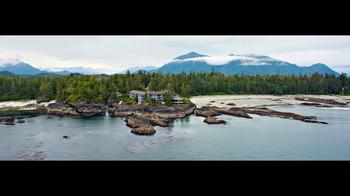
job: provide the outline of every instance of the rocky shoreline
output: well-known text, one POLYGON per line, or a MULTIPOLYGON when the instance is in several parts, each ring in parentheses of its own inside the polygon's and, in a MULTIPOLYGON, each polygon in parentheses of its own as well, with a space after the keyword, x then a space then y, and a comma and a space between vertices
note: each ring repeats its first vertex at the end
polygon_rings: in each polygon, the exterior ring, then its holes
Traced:
POLYGON ((222 114, 251 119, 253 118, 248 114, 253 114, 262 116, 266 116, 277 117, 287 119, 297 120, 310 123, 314 123, 329 124, 326 122, 320 121, 319 122, 317 117, 313 116, 305 116, 293 113, 276 111, 265 107, 233 107, 228 109, 226 108, 222 108, 214 106, 204 106, 204 107, 197 109, 195 114, 198 116, 202 116, 205 117, 204 122, 208 123, 209 124, 223 124, 223 122, 222 121, 213 119, 213 118, 222 114))
POLYGON ((183 118, 194 113, 196 106, 193 104, 182 104, 170 106, 160 105, 154 105, 132 104, 125 103, 119 104, 115 103, 111 104, 71 104, 64 102, 54 102, 45 106, 38 104, 32 104, 19 107, 9 107, 0 109, 0 122, 4 122, 5 125, 14 125, 17 123, 23 123, 23 120, 17 120, 23 116, 30 117, 44 114, 62 117, 89 117, 93 116, 104 115, 109 112, 111 117, 126 117, 126 125, 132 128, 131 132, 140 135, 152 135, 156 132, 153 126, 169 127, 174 120, 183 118))
MULTIPOLYGON (((13 125, 27 122, 23 118, 41 115, 45 114, 62 117, 89 117, 99 115, 105 115, 107 111, 111 117, 124 117, 127 126, 131 128, 131 133, 139 135, 152 135, 156 133, 155 126, 166 127, 171 126, 173 121, 177 119, 181 119, 193 114, 204 117, 203 122, 209 124, 227 124, 226 120, 218 119, 219 115, 227 115, 249 119, 253 119, 252 115, 268 116, 301 121, 308 123, 313 123, 328 124, 327 122, 321 121, 316 116, 306 116, 289 112, 282 112, 270 109, 264 106, 243 106, 230 101, 229 103, 219 102, 221 106, 212 105, 210 106, 206 105, 199 108, 193 103, 189 104, 181 104, 169 106, 163 105, 132 104, 128 103, 90 104, 85 103, 75 104, 71 104, 64 102, 54 102, 46 104, 32 103, 14 107, 4 107, 0 108, 0 122, 6 125, 13 125)), ((298 96, 293 98, 297 102, 293 103, 299 105, 319 107, 335 107, 333 106, 345 107, 349 103, 336 100, 313 97, 302 96, 298 96)), ((273 99, 277 101, 281 101, 281 99, 273 99)), ((216 103, 216 101, 210 101, 210 103, 216 103)))

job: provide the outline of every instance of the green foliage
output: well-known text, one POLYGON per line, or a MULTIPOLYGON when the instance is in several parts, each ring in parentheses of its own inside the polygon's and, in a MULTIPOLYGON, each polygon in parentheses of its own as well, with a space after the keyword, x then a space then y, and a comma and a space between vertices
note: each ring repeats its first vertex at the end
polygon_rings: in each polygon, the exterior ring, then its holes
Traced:
POLYGON ((116 102, 121 102, 119 101, 127 102, 129 98, 128 95, 124 95, 116 97, 116 102))
POLYGON ((350 80, 344 73, 339 76, 315 74, 311 75, 292 75, 288 76, 282 75, 226 75, 219 73, 212 72, 208 73, 170 74, 148 73, 141 71, 134 74, 129 73, 125 74, 117 74, 109 76, 98 75, 92 76, 77 75, 63 76, 10 76, 8 75, 0 76, 0 101, 32 99, 67 101, 71 103, 81 103, 79 102, 94 103, 128 101, 134 103, 138 101, 135 99, 129 99, 127 95, 130 90, 137 89, 147 89, 153 91, 168 90, 169 94, 165 96, 164 101, 167 104, 171 104, 170 96, 177 94, 187 98, 198 95, 229 94, 272 94, 276 95, 287 94, 350 94, 350 80), (117 96, 117 92, 121 92, 124 96, 117 96))
POLYGON ((172 94, 170 93, 165 93, 163 100, 166 106, 171 106, 172 105, 172 101, 171 100, 172 94))
POLYGON ((183 103, 188 104, 193 103, 190 101, 191 100, 187 98, 183 98, 183 103))
POLYGON ((152 105, 156 105, 159 104, 155 99, 151 98, 148 98, 144 100, 144 103, 152 105))
POLYGON ((132 97, 130 98, 129 98, 125 101, 128 103, 136 104, 138 102, 136 97, 132 97))

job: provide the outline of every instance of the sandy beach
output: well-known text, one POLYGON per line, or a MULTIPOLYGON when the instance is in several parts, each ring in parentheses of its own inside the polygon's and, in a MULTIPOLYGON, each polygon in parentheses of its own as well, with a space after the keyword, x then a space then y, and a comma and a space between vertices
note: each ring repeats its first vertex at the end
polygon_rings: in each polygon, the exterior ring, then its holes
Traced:
POLYGON ((326 95, 284 95, 280 96, 268 95, 214 95, 210 96, 195 96, 190 99, 197 107, 207 106, 228 107, 234 107, 232 106, 241 107, 248 107, 265 106, 284 105, 299 104, 304 101, 295 100, 296 97, 302 97, 309 98, 307 97, 326 99, 331 99, 339 102, 346 103, 350 103, 350 96, 326 95), (232 105, 227 105, 230 104, 232 105))

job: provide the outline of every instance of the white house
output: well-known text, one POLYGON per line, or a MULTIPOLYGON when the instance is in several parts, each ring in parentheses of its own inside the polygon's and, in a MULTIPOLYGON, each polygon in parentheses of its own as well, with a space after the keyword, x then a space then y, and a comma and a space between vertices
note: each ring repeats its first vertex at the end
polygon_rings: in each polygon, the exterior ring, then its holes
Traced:
POLYGON ((134 97, 136 98, 138 103, 142 103, 144 100, 146 93, 147 92, 135 90, 131 90, 129 93, 129 98, 134 98, 134 97))
POLYGON ((150 98, 152 98, 159 102, 163 102, 164 98, 165 91, 150 91, 152 92, 148 92, 149 99, 150 98))

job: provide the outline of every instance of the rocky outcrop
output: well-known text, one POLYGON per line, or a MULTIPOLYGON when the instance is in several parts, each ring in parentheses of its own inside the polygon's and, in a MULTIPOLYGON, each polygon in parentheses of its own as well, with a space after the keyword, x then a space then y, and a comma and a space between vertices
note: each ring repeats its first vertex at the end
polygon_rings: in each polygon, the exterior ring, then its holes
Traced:
POLYGON ((220 115, 220 113, 216 111, 216 108, 214 107, 203 106, 202 108, 198 109, 197 108, 195 114, 198 116, 202 116, 207 118, 208 117, 212 117, 220 115))
POLYGON ((220 113, 230 115, 239 117, 252 119, 252 117, 246 112, 245 112, 238 108, 231 108, 229 109, 223 109, 219 110, 220 113))
POLYGON ((131 132, 135 134, 142 135, 152 135, 156 133, 156 131, 152 125, 151 127, 150 121, 146 119, 144 119, 140 117, 132 116, 134 117, 127 117, 125 121, 126 121, 126 125, 131 128, 132 128, 131 132))
POLYGON ((266 116, 270 116, 282 118, 286 119, 290 119, 297 120, 310 123, 315 123, 328 124, 327 122, 319 121, 318 122, 317 117, 313 116, 305 116, 293 113, 287 112, 282 112, 269 109, 264 107, 260 108, 250 107, 244 107, 240 109, 246 113, 259 115, 266 116))
POLYGON ((77 104, 75 105, 62 102, 58 102, 54 103, 50 103, 47 108, 47 113, 59 116, 91 116, 105 114, 107 107, 103 104, 77 104))
POLYGON ((217 118, 213 117, 208 117, 206 118, 202 121, 208 124, 226 124, 227 122, 223 120, 218 120, 217 118))
POLYGON ((319 121, 318 122, 317 117, 311 116, 305 116, 288 112, 281 112, 269 109, 265 107, 234 107, 227 109, 228 108, 223 108, 212 106, 203 106, 202 108, 196 109, 196 115, 198 116, 202 116, 206 117, 207 121, 209 120, 213 122, 215 122, 215 120, 211 118, 223 114, 239 117, 247 118, 252 119, 252 117, 248 114, 252 114, 264 116, 270 116, 282 118, 287 119, 299 120, 305 122, 311 123, 315 123, 328 124, 327 122, 319 121))
POLYGON ((15 122, 13 121, 9 121, 4 123, 6 125, 15 125, 15 122))
POLYGON ((107 107, 103 104, 77 104, 79 105, 75 105, 75 109, 78 114, 85 116, 91 116, 105 114, 107 107))
POLYGON ((210 117, 217 116, 223 114, 246 118, 252 118, 250 115, 238 108, 230 108, 230 109, 213 106, 203 106, 202 108, 198 109, 196 109, 196 114, 197 116, 210 117))
POLYGON ((30 117, 46 114, 47 111, 45 107, 40 105, 30 104, 22 107, 4 108, 0 109, 0 116, 21 116, 30 117))
POLYGON ((299 104, 302 105, 311 106, 320 107, 332 107, 332 106, 324 104, 317 103, 311 102, 303 102, 299 104))
POLYGON ((13 120, 14 120, 14 118, 9 116, 0 116, 0 122, 7 122, 13 120))
POLYGON ((344 102, 340 102, 332 99, 326 99, 311 97, 295 97, 295 100, 307 102, 312 102, 322 104, 326 104, 342 106, 346 106, 348 104, 344 102))
POLYGON ((57 102, 55 103, 50 103, 47 108, 47 113, 59 116, 79 116, 78 112, 75 110, 74 106, 67 103, 61 102, 57 102))
POLYGON ((114 116, 126 116, 126 125, 132 128, 132 133, 143 135, 150 135, 155 133, 154 126, 168 127, 173 120, 183 118, 189 115, 194 113, 195 108, 195 104, 184 104, 171 106, 159 105, 145 105, 125 104, 115 105, 115 107, 113 110, 114 116))
POLYGON ((139 126, 141 127, 136 127, 131 130, 132 133, 139 135, 153 135, 157 132, 156 131, 152 126, 139 126))

